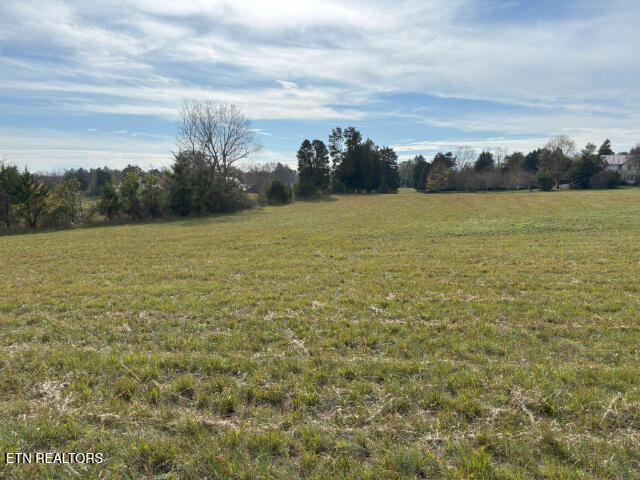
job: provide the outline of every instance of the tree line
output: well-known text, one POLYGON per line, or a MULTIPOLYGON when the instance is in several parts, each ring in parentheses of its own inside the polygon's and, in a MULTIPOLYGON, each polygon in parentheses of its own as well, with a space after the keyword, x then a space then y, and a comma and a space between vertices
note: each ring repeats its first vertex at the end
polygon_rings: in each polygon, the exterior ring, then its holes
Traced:
MULTIPOLYGON (((137 166, 129 165, 121 170, 106 168, 70 169, 59 175, 37 175, 0 160, 0 222, 6 229, 47 227, 56 228, 99 221, 141 220, 169 216, 184 216, 236 211, 254 205, 246 192, 248 185, 267 203, 287 203, 295 196, 306 197, 328 193, 395 193, 400 186, 412 187, 421 192, 494 190, 538 187, 546 191, 567 182, 571 188, 610 188, 620 184, 619 172, 607 170, 601 156, 614 154, 608 139, 598 148, 590 142, 578 153, 574 141, 566 136, 554 137, 543 147, 527 153, 509 153, 506 149, 486 150, 477 155, 470 147, 462 147, 456 152, 437 153, 429 163, 421 154, 399 164, 397 155, 392 148, 376 144, 353 127, 332 129, 327 141, 304 139, 297 153, 297 172, 282 164, 252 165, 243 171, 237 166, 262 148, 249 121, 236 106, 216 104, 208 101, 185 100, 179 113, 177 147, 170 169, 144 171, 137 166)), ((640 144, 629 151, 629 160, 640 180, 640 144)))
POLYGON ((180 216, 234 211, 252 206, 238 180, 232 177, 234 166, 240 161, 247 158, 261 148, 249 121, 236 106, 203 101, 185 100, 179 113, 177 142, 178 151, 174 153, 171 169, 162 172, 152 171, 145 172, 136 166, 129 166, 120 172, 107 169, 95 169, 88 172, 84 169, 68 170, 55 187, 45 177, 40 179, 26 169, 22 173, 14 165, 0 164, 0 219, 8 229, 14 227, 58 227, 91 222, 99 215, 108 220, 139 220, 170 215, 180 216), (87 200, 91 195, 100 192, 96 201, 87 200))
MULTIPOLYGON (((485 149, 476 156, 474 151, 468 147, 460 147, 455 155, 451 152, 436 154, 431 162, 427 162, 423 155, 417 155, 413 159, 399 163, 400 182, 401 186, 414 188, 423 192, 498 190, 506 189, 539 188, 543 190, 550 190, 564 184, 573 189, 598 188, 614 188, 621 183, 620 174, 616 171, 606 170, 607 165, 602 158, 603 155, 614 155, 610 140, 606 139, 598 149, 594 143, 588 143, 580 152, 576 152, 575 142, 569 137, 562 135, 548 141, 545 146, 526 153, 516 151, 510 154, 507 149, 497 149, 494 153, 485 149)), ((628 152, 631 164, 640 171, 640 144, 628 152)))

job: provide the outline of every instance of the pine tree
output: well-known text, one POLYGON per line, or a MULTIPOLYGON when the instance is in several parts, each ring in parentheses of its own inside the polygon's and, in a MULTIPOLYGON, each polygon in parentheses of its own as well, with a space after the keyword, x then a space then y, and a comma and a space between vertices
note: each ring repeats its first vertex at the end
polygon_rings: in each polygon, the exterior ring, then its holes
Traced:
POLYGON ((49 194, 48 187, 42 182, 37 181, 33 174, 25 170, 20 178, 18 198, 20 203, 20 210, 27 226, 31 228, 36 228, 42 215, 46 208, 46 201, 49 194))
POLYGON ((614 152, 611 147, 611 141, 607 138, 602 144, 599 149, 598 151, 598 155, 600 156, 605 155, 614 155, 614 152))

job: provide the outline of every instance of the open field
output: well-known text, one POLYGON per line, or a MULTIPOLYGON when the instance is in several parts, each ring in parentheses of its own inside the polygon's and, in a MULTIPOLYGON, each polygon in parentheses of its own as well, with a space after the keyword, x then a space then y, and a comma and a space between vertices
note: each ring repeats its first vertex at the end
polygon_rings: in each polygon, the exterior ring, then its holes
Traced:
POLYGON ((0 451, 104 452, 105 464, 94 466, 0 465, 0 478, 191 478, 639 478, 640 451, 640 189, 538 193, 347 196, 250 211, 231 216, 0 237, 0 451))

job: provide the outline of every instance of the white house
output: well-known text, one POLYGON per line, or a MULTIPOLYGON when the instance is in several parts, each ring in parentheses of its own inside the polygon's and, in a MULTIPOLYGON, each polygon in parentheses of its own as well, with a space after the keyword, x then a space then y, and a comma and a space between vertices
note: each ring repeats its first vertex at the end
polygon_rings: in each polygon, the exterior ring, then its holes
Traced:
POLYGON ((601 158, 606 162, 606 170, 617 171, 620 173, 621 178, 624 183, 635 184, 637 173, 636 168, 632 164, 630 155, 622 154, 618 154, 616 155, 602 155, 601 158))

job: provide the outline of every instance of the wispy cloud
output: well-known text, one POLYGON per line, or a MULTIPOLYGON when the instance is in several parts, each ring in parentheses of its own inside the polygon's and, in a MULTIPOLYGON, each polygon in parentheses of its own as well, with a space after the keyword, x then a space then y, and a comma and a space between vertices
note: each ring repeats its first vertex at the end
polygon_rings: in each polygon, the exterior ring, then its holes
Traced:
MULTIPOLYGON (((547 3, 543 8, 535 8, 534 2, 501 2, 490 0, 379 1, 237 2, 231 0, 80 2, 56 0, 7 0, 0 7, 0 124, 6 133, 8 127, 55 129, 67 139, 66 149, 83 143, 84 137, 66 124, 78 116, 110 123, 111 131, 126 130, 162 134, 145 126, 148 117, 170 124, 184 96, 236 103, 253 119, 270 152, 294 152, 300 131, 322 138, 335 123, 365 125, 381 135, 380 143, 397 144, 405 137, 446 142, 495 138, 518 143, 524 136, 532 141, 558 133, 568 133, 582 140, 598 141, 609 135, 623 149, 640 139, 640 92, 640 55, 635 34, 640 20, 640 5, 631 1, 598 2, 590 0, 547 3), (260 122, 284 122, 287 131, 270 132, 260 122), (116 123, 125 116, 134 124, 121 129, 116 123), (387 123, 402 124, 404 129, 386 129, 387 123), (410 100, 394 103, 393 95, 402 95, 410 100)), ((22 162, 38 162, 18 135, 4 151, 22 162)), ((146 138, 145 148, 171 148, 165 139, 146 138)))

